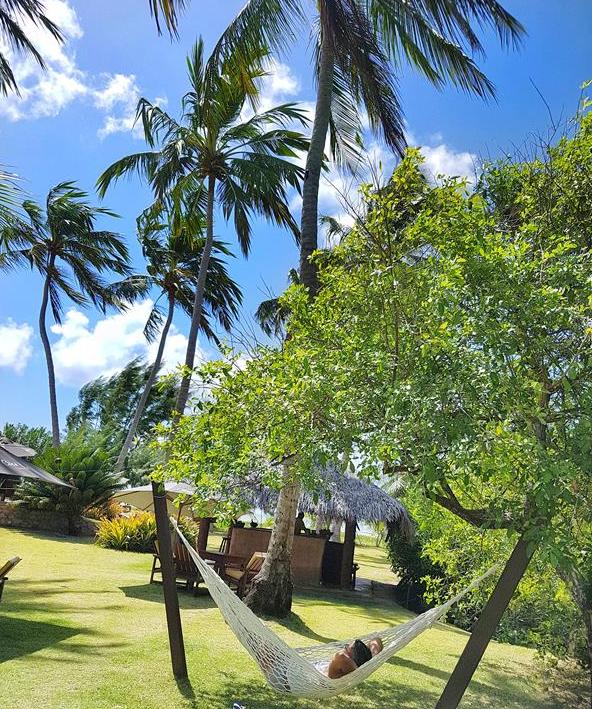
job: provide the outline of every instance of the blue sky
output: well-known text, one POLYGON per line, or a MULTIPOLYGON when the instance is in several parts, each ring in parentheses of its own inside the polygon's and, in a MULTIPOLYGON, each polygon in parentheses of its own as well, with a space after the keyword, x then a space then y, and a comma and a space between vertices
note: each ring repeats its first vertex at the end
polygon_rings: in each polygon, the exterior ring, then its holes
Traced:
MULTIPOLYGON (((26 190, 40 201, 54 183, 73 178, 92 195, 97 176, 115 159, 143 148, 143 142, 131 129, 134 106, 140 95, 160 102, 175 114, 186 87, 184 57, 200 33, 209 49, 244 1, 207 2, 195 0, 183 19, 181 37, 173 43, 167 36, 158 37, 144 0, 125 1, 45 0, 49 14, 66 30, 67 42, 61 48, 45 37, 38 38, 51 70, 45 74, 19 60, 16 65, 24 89, 22 98, 0 99, 0 161, 23 177, 26 190)), ((549 125, 548 112, 532 84, 542 93, 555 118, 571 116, 576 107, 581 83, 592 76, 589 48, 592 25, 592 5, 586 0, 507 0, 506 5, 526 26, 529 34, 520 52, 508 53, 499 48, 493 36, 484 36, 488 57, 480 63, 497 86, 497 101, 485 103, 451 89, 439 93, 407 68, 401 70, 400 85, 410 139, 422 146, 430 172, 469 175, 476 161, 511 151, 533 133, 544 131, 549 125)), ((49 425, 45 363, 36 327, 41 288, 40 277, 25 270, 0 276, 0 423, 21 421, 33 425, 49 425)), ((124 315, 109 313, 106 317, 92 310, 70 309, 61 328, 51 333, 59 385, 59 403, 62 422, 75 401, 80 385, 96 376, 113 373, 135 355, 151 356, 141 332, 148 305, 144 302, 124 315)), ((250 259, 235 258, 229 268, 244 290, 244 320, 248 320, 268 290, 279 292, 285 287, 287 270, 297 264, 297 252, 288 234, 263 223, 257 225, 250 259)), ((310 44, 306 36, 284 57, 278 57, 262 87, 264 102, 313 101, 310 73, 310 44)), ((121 219, 102 222, 102 226, 125 234, 138 268, 142 268, 134 233, 134 218, 149 202, 149 191, 135 179, 112 188, 104 204, 121 215, 121 219)), ((321 191, 321 211, 338 216, 344 211, 334 188, 346 185, 335 173, 321 191)), ((182 356, 188 323, 178 316, 166 358, 170 368, 182 356)), ((393 163, 383 145, 371 145, 373 155, 389 169, 393 163)), ((219 220, 217 234, 234 245, 233 231, 219 220)), ((201 341, 202 356, 215 356, 214 348, 201 341)))

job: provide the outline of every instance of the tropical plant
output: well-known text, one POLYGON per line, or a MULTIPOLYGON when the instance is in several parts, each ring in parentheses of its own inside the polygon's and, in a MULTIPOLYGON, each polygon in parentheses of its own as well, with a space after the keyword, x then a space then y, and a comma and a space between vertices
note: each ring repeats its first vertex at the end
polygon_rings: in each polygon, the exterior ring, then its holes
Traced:
MULTIPOLYGON (((191 317, 205 244, 201 232, 200 220, 190 219, 176 220, 171 214, 164 224, 161 213, 157 222, 140 220, 141 229, 140 238, 147 263, 147 274, 135 275, 113 287, 118 297, 129 300, 148 293, 155 288, 160 291, 143 332, 150 342, 160 333, 156 357, 151 367, 132 419, 126 427, 126 435, 115 466, 115 472, 121 471, 132 444, 161 366, 167 338, 176 307, 191 317), (166 305, 164 313, 159 304, 160 299, 165 299, 166 305)), ((199 327, 208 338, 218 343, 218 339, 210 321, 210 315, 216 319, 224 330, 229 330, 242 300, 240 288, 229 276, 223 258, 233 256, 224 243, 214 238, 211 245, 199 322, 199 327)))
POLYGON ((34 509, 53 511, 65 515, 68 521, 68 533, 75 534, 76 522, 86 509, 103 505, 121 486, 120 477, 111 471, 112 459, 98 434, 80 431, 75 434, 68 436, 60 446, 49 448, 33 460, 37 465, 69 483, 72 487, 59 486, 35 481, 25 481, 17 489, 17 497, 21 504, 34 509))
POLYGON ((19 93, 17 79, 11 66, 12 56, 20 54, 33 59, 42 69, 46 67, 44 59, 28 35, 29 28, 40 28, 46 31, 58 42, 63 42, 63 36, 58 26, 48 18, 45 12, 45 3, 40 0, 0 0, 0 36, 3 41, 3 48, 0 54, 0 94, 7 95, 10 91, 19 93))
MULTIPOLYGON (((107 548, 144 553, 154 552, 154 544, 157 538, 156 533, 156 521, 153 513, 147 512, 139 512, 129 516, 112 519, 102 519, 97 529, 96 544, 107 548)), ((179 526, 184 535, 191 544, 195 544, 198 536, 199 525, 186 517, 180 517, 179 526)))
MULTIPOLYGON (((378 131, 395 151, 401 153, 405 144, 404 127, 393 66, 399 67, 403 58, 417 71, 438 87, 450 83, 483 98, 494 95, 494 87, 474 62, 472 55, 485 53, 474 25, 491 27, 504 45, 516 44, 524 33, 522 25, 495 0, 468 0, 452 4, 447 0, 426 3, 422 0, 320 0, 313 22, 316 34, 315 74, 317 81, 317 98, 303 193, 301 236, 300 274, 304 284, 313 294, 318 286, 314 265, 308 260, 317 247, 319 182, 327 137, 330 133, 332 151, 340 163, 355 163, 359 159, 358 138, 362 132, 361 115, 357 108, 362 105, 374 130, 378 131)), ((284 53, 294 41, 298 30, 302 29, 310 18, 304 3, 297 0, 248 0, 217 43, 212 58, 221 63, 230 54, 246 61, 261 47, 284 53)), ((189 4, 188 0, 150 0, 150 9, 160 28, 160 18, 164 18, 167 28, 176 32, 180 12, 189 4)))
MULTIPOLYGON (((258 307, 255 313, 255 318, 266 335, 273 336, 283 339, 285 335, 285 326, 289 314, 282 305, 280 298, 276 297, 272 297, 261 302, 258 307)), ((298 273, 296 269, 290 269, 288 276, 288 280, 291 285, 298 284, 300 280, 298 273)))
POLYGON ((171 193, 177 208, 181 202, 191 216, 205 212, 205 243, 201 256, 199 273, 195 290, 184 372, 176 403, 176 411, 183 414, 188 398, 209 264, 214 243, 215 209, 218 205, 226 219, 232 218, 242 252, 246 256, 250 249, 252 232, 251 219, 258 214, 279 225, 287 227, 297 238, 298 229, 287 207, 287 186, 299 190, 303 170, 292 160, 309 145, 301 134, 284 126, 295 121, 306 123, 305 115, 293 104, 285 104, 245 119, 240 117, 247 100, 253 100, 257 92, 254 82, 261 76, 262 51, 257 51, 247 66, 239 66, 229 58, 221 68, 215 59, 205 60, 203 42, 200 38, 187 60, 190 91, 183 97, 181 118, 178 122, 161 108, 142 98, 138 103, 137 118, 142 121, 145 138, 152 151, 127 156, 110 166, 98 179, 99 193, 104 195, 110 184, 128 173, 139 172, 152 186, 157 202, 169 200, 171 193))
POLYGON ((61 323, 64 296, 81 307, 91 303, 103 311, 108 305, 114 303, 102 275, 109 272, 122 276, 129 276, 128 251, 121 236, 113 232, 96 229, 96 221, 101 216, 117 216, 108 209, 91 206, 87 200, 88 195, 77 187, 74 182, 61 182, 49 191, 44 208, 32 201, 26 200, 22 206, 29 220, 5 227, 0 233, 4 258, 0 264, 7 268, 27 265, 39 272, 44 279, 41 305, 39 315, 39 331, 47 362, 53 446, 60 445, 60 433, 54 365, 46 324, 48 305, 56 323, 61 323))
POLYGON ((105 518, 101 520, 98 527, 95 541, 100 546, 107 548, 126 551, 145 553, 153 552, 156 538, 156 522, 153 513, 140 512, 127 517, 119 517, 112 519, 105 518))

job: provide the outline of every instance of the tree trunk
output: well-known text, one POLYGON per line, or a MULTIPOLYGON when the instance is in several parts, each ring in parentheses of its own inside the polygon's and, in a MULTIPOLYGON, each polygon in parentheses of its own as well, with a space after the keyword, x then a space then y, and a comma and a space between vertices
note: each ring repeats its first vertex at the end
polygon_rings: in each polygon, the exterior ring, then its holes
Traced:
POLYGON ((39 330, 44 350, 47 365, 52 432, 52 444, 55 447, 60 445, 60 432, 56 389, 55 374, 52 352, 46 328, 46 313, 49 300, 49 292, 51 281, 53 268, 55 263, 55 255, 51 253, 48 263, 48 271, 45 280, 39 317, 39 330))
MULTIPOLYGON (((315 114, 310 146, 307 157, 305 172, 301 221, 300 262, 300 280, 314 298, 319 288, 316 266, 308 260, 318 246, 318 198, 320 177, 330 116, 334 66, 334 58, 327 34, 323 33, 319 64, 319 76, 315 114)), ((246 599, 247 604, 256 612, 282 617, 290 613, 293 587, 291 568, 291 556, 295 519, 300 490, 299 483, 290 482, 280 493, 274 519, 274 526, 268 549, 268 556, 246 599)))
POLYGON ((291 557, 294 535, 294 527, 300 491, 299 484, 290 480, 289 466, 286 466, 284 473, 285 484, 280 492, 273 527, 266 558, 261 569, 245 599, 245 603, 256 613, 281 617, 288 615, 291 609, 293 585, 291 569, 291 557))
POLYGON ((534 552, 534 544, 531 549, 523 535, 518 541, 495 587, 476 624, 453 672, 437 704, 435 709, 454 709, 458 706, 475 671, 496 629, 499 622, 528 566, 534 552))
POLYGON ((187 678, 187 671, 183 637, 177 593, 171 538, 164 485, 153 481, 152 488, 161 566, 163 590, 172 667, 174 676, 178 678, 187 678))
POLYGON ((206 240, 201 259, 193 306, 191 323, 185 361, 185 371, 180 386, 175 405, 176 418, 183 415, 188 401, 192 372, 195 362, 195 356, 198 334, 201 322, 201 318, 206 282, 214 236, 214 211, 215 189, 215 178, 211 176, 208 179, 208 194, 206 222, 206 240))
POLYGON ((586 629, 587 647, 589 666, 590 692, 590 705, 592 708, 592 616, 591 593, 590 585, 582 573, 574 566, 567 570, 561 567, 557 568, 557 572, 567 586, 576 605, 581 612, 586 629))
POLYGON ((149 397, 161 366, 165 346, 168 334, 173 318, 175 303, 174 296, 169 294, 169 303, 167 317, 162 331, 158 348, 155 360, 150 370, 149 376, 142 394, 137 406, 136 410, 114 468, 114 472, 119 473, 123 469, 124 463, 132 444, 133 440, 138 428, 149 397))
POLYGON ((299 266, 301 282, 308 290, 312 297, 316 296, 319 287, 316 266, 309 260, 311 255, 318 247, 318 199, 320 178, 331 111, 332 92, 334 68, 334 57, 327 33, 323 31, 322 35, 319 62, 319 71, 316 106, 310 146, 306 160, 301 221, 300 262, 299 266))

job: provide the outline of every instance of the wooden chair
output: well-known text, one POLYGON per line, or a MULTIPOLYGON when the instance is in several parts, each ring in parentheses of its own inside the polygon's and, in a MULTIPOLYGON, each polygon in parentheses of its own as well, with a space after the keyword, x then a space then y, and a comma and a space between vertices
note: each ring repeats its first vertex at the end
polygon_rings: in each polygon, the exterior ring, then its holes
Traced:
POLYGON ((265 552, 254 552, 249 560, 241 564, 225 563, 222 576, 231 588, 234 587, 239 598, 244 597, 250 584, 254 578, 259 572, 267 555, 265 552))
MULTIPOLYGON (((198 587, 202 580, 201 575, 183 543, 177 541, 173 546, 173 559, 175 570, 175 576, 177 582, 181 581, 182 586, 187 590, 193 590, 194 595, 196 595, 198 587)), ((162 574, 162 568, 158 541, 155 541, 155 551, 153 555, 153 561, 150 578, 150 583, 156 583, 155 574, 162 574)))
POLYGON ((219 553, 221 553, 225 554, 229 551, 230 536, 226 535, 222 538, 219 548, 219 553))
POLYGON ((5 582, 7 581, 7 576, 22 559, 19 557, 14 557, 6 562, 0 569, 0 600, 1 600, 5 582))

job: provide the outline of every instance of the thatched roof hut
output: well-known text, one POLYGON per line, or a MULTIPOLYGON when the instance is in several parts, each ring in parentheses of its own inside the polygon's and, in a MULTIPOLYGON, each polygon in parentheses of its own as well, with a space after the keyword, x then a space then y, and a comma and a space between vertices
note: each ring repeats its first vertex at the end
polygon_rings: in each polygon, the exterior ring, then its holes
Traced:
MULTIPOLYGON (((302 493, 299 503, 300 510, 308 514, 319 515, 326 519, 343 520, 347 522, 363 521, 368 522, 384 521, 389 528, 394 527, 400 533, 408 537, 413 533, 412 522, 404 505, 399 501, 374 484, 348 474, 341 473, 333 466, 327 466, 320 473, 322 482, 319 490, 314 494, 307 490, 302 493)), ((255 492, 255 505, 271 514, 275 509, 278 495, 277 491, 264 488, 255 492)))
MULTIPOLYGON (((320 489, 313 493, 306 491, 302 492, 299 504, 300 511, 322 517, 326 525, 330 520, 345 521, 345 531, 343 544, 337 544, 340 583, 343 588, 349 588, 352 582, 352 571, 354 567, 354 553, 356 532, 359 521, 372 522, 382 521, 387 525, 388 535, 400 534, 408 538, 413 535, 413 527, 409 514, 403 504, 376 485, 351 475, 342 473, 333 466, 327 466, 319 472, 321 480, 320 489)), ((267 488, 251 489, 252 504, 272 514, 276 507, 278 493, 267 488)))

